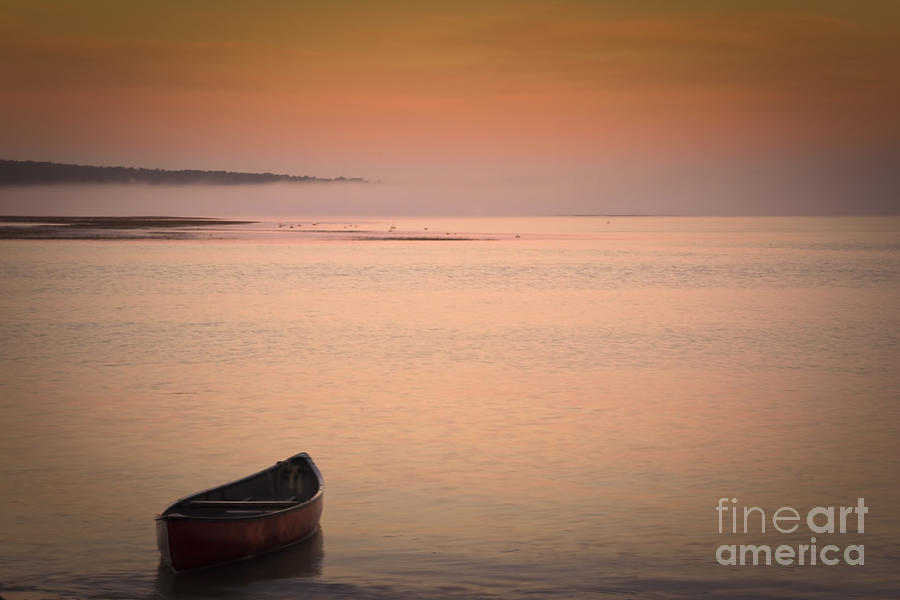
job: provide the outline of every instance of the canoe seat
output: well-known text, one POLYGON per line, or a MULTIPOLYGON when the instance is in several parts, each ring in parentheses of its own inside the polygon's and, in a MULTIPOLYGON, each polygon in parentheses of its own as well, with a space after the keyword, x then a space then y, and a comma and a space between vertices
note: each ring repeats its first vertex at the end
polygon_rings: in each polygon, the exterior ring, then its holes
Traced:
POLYGON ((288 508, 300 503, 295 500, 194 500, 186 503, 185 507, 198 508, 241 509, 250 510, 272 510, 288 508))

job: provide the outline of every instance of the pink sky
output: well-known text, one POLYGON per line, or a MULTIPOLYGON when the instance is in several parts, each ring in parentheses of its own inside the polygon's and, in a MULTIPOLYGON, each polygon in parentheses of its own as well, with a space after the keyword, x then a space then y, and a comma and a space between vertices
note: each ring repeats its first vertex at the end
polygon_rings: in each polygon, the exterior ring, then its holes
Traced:
POLYGON ((900 5, 888 2, 426 2, 247 3, 243 2, 0 2, 0 157, 104 165, 268 171, 329 177, 341 175, 420 185, 417 194, 452 183, 462 194, 484 185, 497 192, 487 206, 503 213, 514 195, 532 194, 534 211, 553 213, 561 203, 575 212, 621 211, 754 213, 794 207, 782 212, 898 212, 900 132, 900 5))

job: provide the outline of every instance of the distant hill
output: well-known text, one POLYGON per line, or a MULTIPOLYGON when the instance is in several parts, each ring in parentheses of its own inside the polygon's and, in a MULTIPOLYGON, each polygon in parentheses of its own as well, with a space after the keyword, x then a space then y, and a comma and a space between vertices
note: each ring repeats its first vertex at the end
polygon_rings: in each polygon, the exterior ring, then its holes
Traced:
POLYGON ((250 173, 223 171, 181 170, 170 170, 124 167, 104 167, 30 161, 0 160, 0 185, 80 184, 120 183, 169 184, 204 184, 221 185, 254 184, 279 182, 298 183, 367 183, 365 179, 339 177, 331 179, 308 176, 296 176, 268 173, 250 173))

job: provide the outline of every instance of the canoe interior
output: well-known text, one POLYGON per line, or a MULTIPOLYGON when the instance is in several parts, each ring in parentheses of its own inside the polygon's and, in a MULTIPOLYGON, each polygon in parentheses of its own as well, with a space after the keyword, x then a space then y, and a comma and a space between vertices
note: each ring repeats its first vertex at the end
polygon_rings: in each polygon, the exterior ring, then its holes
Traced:
POLYGON ((316 467, 304 452, 277 464, 261 472, 231 483, 207 490, 182 499, 171 505, 159 517, 163 519, 213 519, 255 517, 268 513, 291 509, 311 500, 322 488, 321 477, 316 467))

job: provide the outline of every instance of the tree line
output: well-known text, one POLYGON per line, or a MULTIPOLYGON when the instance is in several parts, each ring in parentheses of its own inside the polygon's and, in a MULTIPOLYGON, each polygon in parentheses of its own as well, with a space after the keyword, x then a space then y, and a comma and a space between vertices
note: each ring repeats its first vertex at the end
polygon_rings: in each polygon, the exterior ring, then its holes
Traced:
POLYGON ((221 171, 152 169, 116 166, 112 167, 90 166, 49 162, 6 160, 0 160, 0 185, 17 185, 98 183, 201 184, 225 185, 271 183, 278 182, 303 183, 338 183, 342 182, 365 183, 363 178, 322 178, 310 176, 295 176, 282 174, 221 171))

